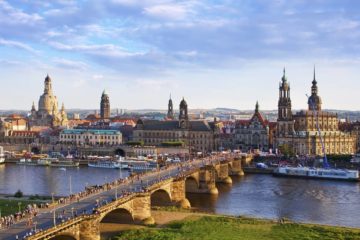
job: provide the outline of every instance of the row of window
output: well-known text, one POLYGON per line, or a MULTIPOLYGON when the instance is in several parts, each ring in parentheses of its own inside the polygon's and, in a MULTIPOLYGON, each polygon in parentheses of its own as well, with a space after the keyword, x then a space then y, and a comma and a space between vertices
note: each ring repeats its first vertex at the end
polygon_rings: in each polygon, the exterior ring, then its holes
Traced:
MULTIPOLYGON (((93 136, 76 135, 60 135, 60 139, 93 139, 93 136)), ((111 136, 105 135, 101 135, 98 137, 99 136, 94 136, 94 139, 106 139, 111 140, 109 139, 116 140, 120 139, 120 137, 118 136, 111 136)))

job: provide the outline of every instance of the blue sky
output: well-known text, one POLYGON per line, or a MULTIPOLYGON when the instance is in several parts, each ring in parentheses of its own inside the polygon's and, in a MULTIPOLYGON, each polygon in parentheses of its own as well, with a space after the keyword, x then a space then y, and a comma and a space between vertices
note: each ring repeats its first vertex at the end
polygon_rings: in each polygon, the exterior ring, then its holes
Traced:
POLYGON ((101 93, 105 88, 110 96, 112 108, 138 109, 143 108, 166 108, 168 97, 171 92, 175 105, 185 96, 190 108, 230 107, 240 109, 253 109, 257 99, 261 109, 277 109, 278 87, 284 65, 291 85, 293 109, 307 108, 305 94, 310 92, 314 64, 316 64, 319 92, 323 99, 323 108, 360 110, 358 95, 360 87, 360 0, 199 0, 92 0, 86 1, 54 0, 50 1, 34 0, 0 0, 0 80, 1 86, 0 109, 30 109, 33 101, 37 102, 43 90, 43 81, 47 73, 52 77, 54 90, 60 102, 64 102, 66 108, 98 108, 101 93))

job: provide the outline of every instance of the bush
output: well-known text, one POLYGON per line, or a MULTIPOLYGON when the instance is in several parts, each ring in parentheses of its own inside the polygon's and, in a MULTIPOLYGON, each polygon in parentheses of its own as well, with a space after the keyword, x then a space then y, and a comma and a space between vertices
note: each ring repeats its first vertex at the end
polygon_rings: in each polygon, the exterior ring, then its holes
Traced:
POLYGON ((184 144, 184 142, 180 141, 176 141, 172 142, 162 142, 161 145, 163 146, 172 147, 176 147, 183 146, 184 144))
POLYGON ((22 198, 23 196, 23 194, 21 190, 19 189, 14 195, 14 197, 18 198, 22 198))
POLYGON ((144 142, 142 141, 130 141, 126 143, 126 145, 135 146, 143 146, 144 144, 144 142))

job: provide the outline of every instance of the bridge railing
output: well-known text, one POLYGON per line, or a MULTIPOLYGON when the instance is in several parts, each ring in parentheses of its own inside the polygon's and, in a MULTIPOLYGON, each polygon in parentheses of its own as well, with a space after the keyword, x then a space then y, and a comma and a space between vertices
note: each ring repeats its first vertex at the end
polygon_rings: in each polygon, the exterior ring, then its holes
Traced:
POLYGON ((87 220, 95 218, 96 215, 94 214, 91 214, 87 215, 82 215, 71 219, 62 223, 60 223, 50 228, 38 232, 33 235, 26 238, 28 240, 33 240, 46 239, 49 237, 55 236, 59 231, 62 231, 74 226, 85 220, 87 220))

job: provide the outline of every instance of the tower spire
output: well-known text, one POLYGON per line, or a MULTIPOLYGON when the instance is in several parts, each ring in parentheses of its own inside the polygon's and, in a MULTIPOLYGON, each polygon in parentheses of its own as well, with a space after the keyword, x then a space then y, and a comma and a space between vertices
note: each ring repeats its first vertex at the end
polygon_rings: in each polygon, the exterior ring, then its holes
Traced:
POLYGON ((256 113, 260 112, 259 111, 259 105, 258 101, 256 101, 255 112, 256 113))
POLYGON ((316 83, 316 73, 315 64, 314 66, 313 79, 313 84, 316 83))

